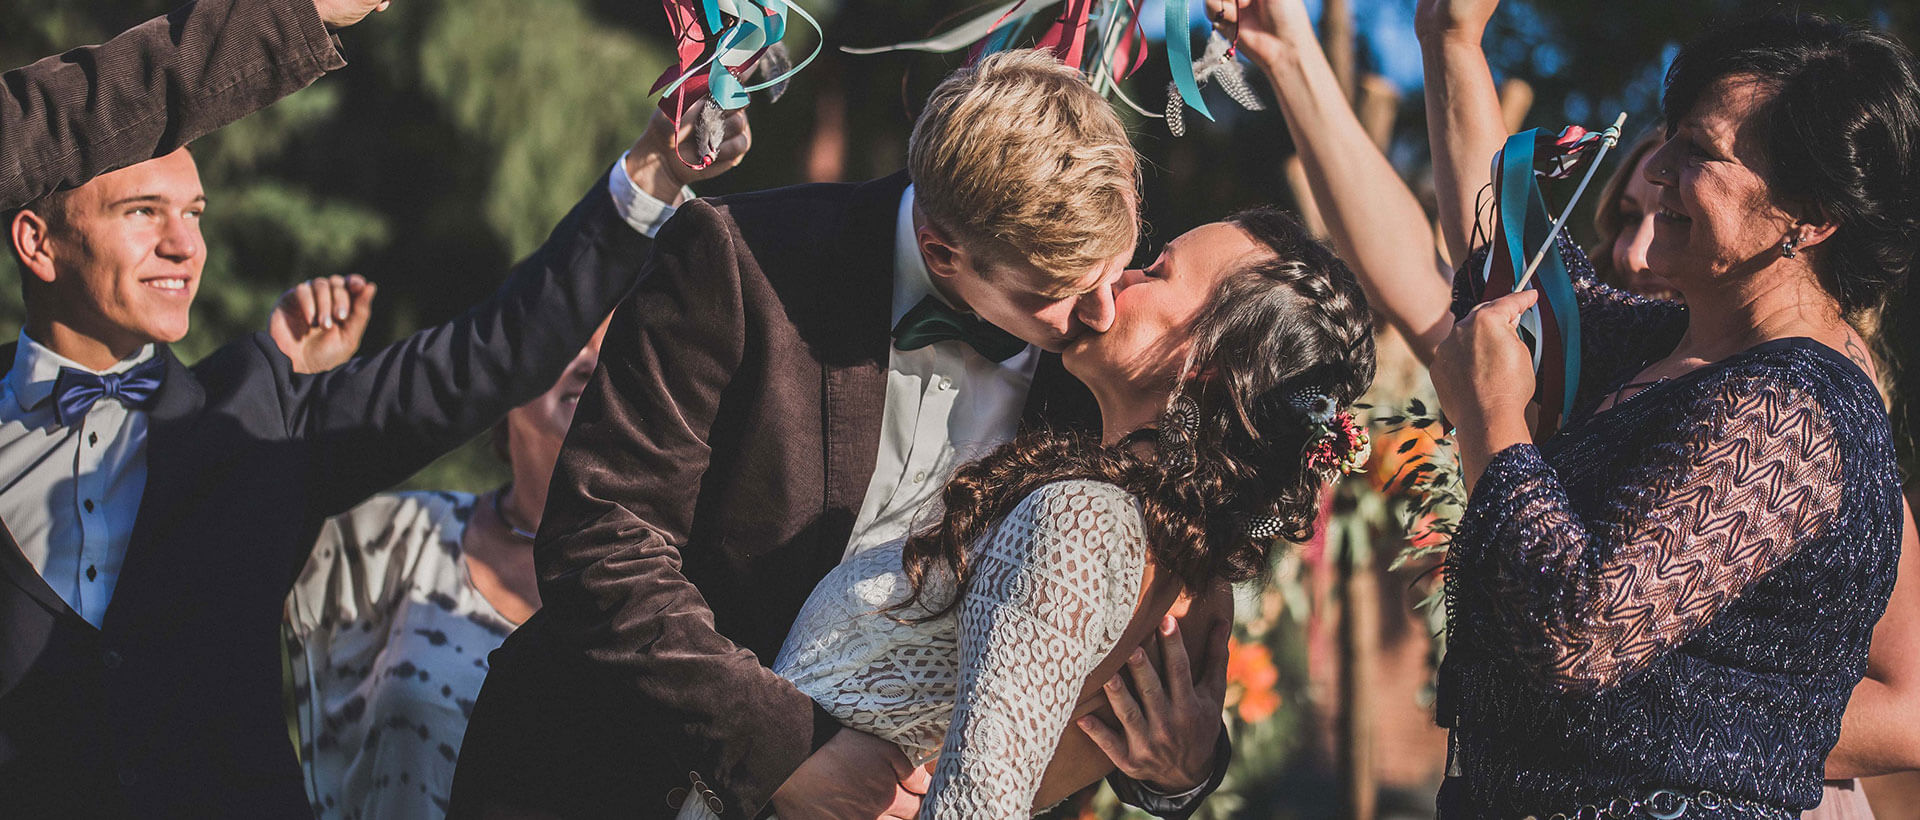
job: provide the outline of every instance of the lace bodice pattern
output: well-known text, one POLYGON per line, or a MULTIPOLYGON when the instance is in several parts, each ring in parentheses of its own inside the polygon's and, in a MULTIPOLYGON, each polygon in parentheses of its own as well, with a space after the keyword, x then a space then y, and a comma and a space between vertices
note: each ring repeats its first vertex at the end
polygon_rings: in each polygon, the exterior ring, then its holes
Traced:
MULTIPOLYGON (((921 818, 1028 817, 1043 773, 1070 718, 1085 679, 1120 640, 1139 598, 1146 558, 1143 522, 1137 501, 1117 486, 1078 479, 1049 484, 1033 492, 974 546, 975 578, 960 605, 942 618, 917 623, 899 616, 924 615, 925 609, 885 612, 909 594, 898 541, 857 554, 825 577, 805 604, 773 668, 849 727, 895 742, 915 763, 940 758, 921 818)), ((951 593, 951 579, 934 580, 930 600, 943 603, 951 593)))
MULTIPOLYGON (((1777 339, 1647 389, 1596 415, 1596 404, 1674 346, 1686 326, 1684 309, 1600 286, 1577 248, 1563 244, 1579 297, 1587 381, 1567 426, 1541 446, 1519 445, 1495 454, 1476 488, 1448 559, 1449 651, 1442 668, 1440 720, 1454 730, 1454 759, 1441 802, 1443 817, 1543 817, 1662 788, 1693 794, 1703 790, 1794 814, 1819 802, 1823 759, 1838 736, 1840 711, 1864 671, 1868 638, 1887 601, 1898 551, 1900 502, 1886 419, 1872 384, 1855 364, 1811 339, 1777 339)), ((1749 816, 1731 802, 1718 812, 1696 805, 1688 817, 1749 816)))

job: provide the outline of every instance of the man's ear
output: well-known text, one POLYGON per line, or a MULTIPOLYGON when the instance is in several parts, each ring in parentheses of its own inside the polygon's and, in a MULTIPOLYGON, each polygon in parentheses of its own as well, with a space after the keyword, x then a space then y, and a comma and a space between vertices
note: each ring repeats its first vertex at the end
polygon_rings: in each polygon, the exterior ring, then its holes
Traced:
POLYGON ((929 221, 916 227, 916 244, 930 273, 937 277, 953 278, 972 270, 971 259, 964 249, 944 230, 929 221))
POLYGON ((46 283, 52 283, 56 276, 49 224, 39 213, 25 208, 16 213, 8 227, 8 238, 28 274, 46 283))

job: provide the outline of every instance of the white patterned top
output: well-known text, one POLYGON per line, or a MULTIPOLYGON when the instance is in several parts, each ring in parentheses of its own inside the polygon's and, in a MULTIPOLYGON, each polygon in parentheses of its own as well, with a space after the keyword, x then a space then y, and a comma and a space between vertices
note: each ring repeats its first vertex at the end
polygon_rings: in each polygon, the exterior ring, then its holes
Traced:
POLYGON ((287 603, 287 626, 302 759, 317 818, 434 818, 444 816, 456 760, 471 709, 487 671, 487 657, 515 627, 472 586, 459 545, 476 500, 466 493, 418 492, 379 495, 328 521, 287 603))
MULTIPOLYGON (((1075 479, 1046 485, 1031 494, 973 547, 974 581, 958 608, 941 618, 917 623, 902 619, 926 610, 882 611, 909 595, 898 541, 857 554, 824 578, 801 611, 774 668, 849 727, 895 742, 916 763, 940 757, 921 818, 1028 817, 1043 774, 1065 729, 1085 680, 1118 643, 1139 598, 1147 556, 1143 521, 1138 502, 1119 486, 1075 479)), ((950 577, 929 582, 932 601, 944 602, 952 587, 950 577)))

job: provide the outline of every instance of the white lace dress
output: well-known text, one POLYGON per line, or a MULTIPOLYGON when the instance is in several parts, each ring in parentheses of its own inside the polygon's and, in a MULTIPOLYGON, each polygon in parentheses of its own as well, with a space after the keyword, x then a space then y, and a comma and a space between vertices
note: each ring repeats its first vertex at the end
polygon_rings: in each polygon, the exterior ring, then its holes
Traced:
MULTIPOLYGON (((923 614, 923 610, 883 611, 908 596, 899 541, 873 548, 847 560, 821 581, 803 608, 776 661, 775 670, 848 726, 896 743, 915 763, 940 758, 921 818, 1005 818, 1029 816, 1041 778, 1068 723, 1085 680, 1118 643, 1139 598, 1146 559, 1144 527, 1138 502, 1119 486, 1076 479, 1045 485, 1030 495, 973 547, 974 581, 960 605, 944 617, 916 624, 896 617, 923 614)), ((934 601, 945 601, 951 580, 930 583, 934 601)))

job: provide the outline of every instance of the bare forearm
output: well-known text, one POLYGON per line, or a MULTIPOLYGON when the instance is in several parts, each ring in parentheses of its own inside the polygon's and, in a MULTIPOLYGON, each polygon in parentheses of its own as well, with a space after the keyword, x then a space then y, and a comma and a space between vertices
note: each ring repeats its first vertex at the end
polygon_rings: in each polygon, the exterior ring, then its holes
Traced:
POLYGON ((1920 742, 1916 742, 1915 727, 1920 725, 1920 710, 1894 687, 1872 678, 1866 678, 1855 687, 1843 715, 1841 737, 1826 761, 1826 778, 1838 780, 1873 776, 1920 769, 1920 742))
POLYGON ((1500 111, 1498 95, 1480 43, 1480 32, 1447 32, 1422 35, 1429 137, 1433 155, 1434 177, 1440 225, 1451 259, 1467 258, 1481 190, 1491 181, 1491 160, 1507 136, 1500 111))
POLYGON ((1436 268, 1436 253, 1424 211, 1382 152, 1364 130, 1341 91, 1322 50, 1310 37, 1257 59, 1270 80, 1301 157, 1311 190, 1339 252, 1354 268, 1371 302, 1411 341, 1422 362, 1430 362, 1434 350, 1451 327, 1448 285, 1436 268))

